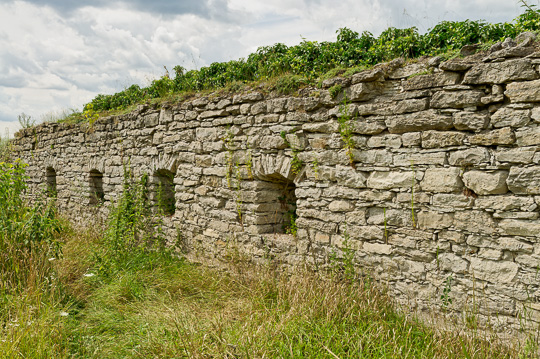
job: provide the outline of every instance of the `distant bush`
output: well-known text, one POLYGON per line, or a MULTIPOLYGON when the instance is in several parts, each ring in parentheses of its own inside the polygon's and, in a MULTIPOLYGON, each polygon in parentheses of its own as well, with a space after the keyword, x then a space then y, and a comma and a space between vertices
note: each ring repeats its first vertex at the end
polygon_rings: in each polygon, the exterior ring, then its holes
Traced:
POLYGON ((247 57, 222 63, 213 63, 209 66, 196 70, 187 71, 181 66, 174 67, 174 78, 170 79, 168 73, 145 88, 134 85, 114 95, 99 95, 85 106, 97 111, 124 109, 131 105, 151 99, 160 98, 179 92, 224 88, 231 83, 242 83, 265 80, 288 74, 311 81, 335 68, 366 67, 398 57, 410 58, 435 55, 457 50, 468 44, 487 43, 503 40, 507 37, 515 37, 523 31, 540 31, 540 11, 524 3, 525 12, 511 22, 491 24, 481 20, 443 21, 435 26, 422 36, 415 27, 403 29, 388 28, 377 38, 368 32, 359 33, 347 28, 337 29, 337 40, 333 42, 320 42, 303 40, 299 45, 288 47, 282 43, 261 47, 247 57))

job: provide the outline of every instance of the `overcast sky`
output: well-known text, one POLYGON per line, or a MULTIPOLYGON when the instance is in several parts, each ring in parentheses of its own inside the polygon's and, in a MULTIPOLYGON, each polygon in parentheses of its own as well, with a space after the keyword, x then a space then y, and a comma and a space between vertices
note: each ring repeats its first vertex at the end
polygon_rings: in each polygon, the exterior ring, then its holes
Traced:
MULTIPOLYGON (((280 42, 289 45, 298 44, 303 38, 314 41, 335 40, 335 31, 344 26, 359 32, 366 30, 377 36, 389 26, 400 27, 416 26, 422 33, 443 20, 486 20, 492 22, 510 21, 524 11, 517 0, 211 0, 101 0, 87 1, 65 0, 0 0, 0 131, 8 127, 12 135, 18 126, 17 116, 23 112, 39 120, 48 113, 71 108, 81 110, 83 105, 100 93, 109 94, 117 92, 134 83, 145 86, 153 79, 164 74, 164 65, 170 70, 177 64, 189 69, 199 68, 217 61, 226 61, 245 57, 259 47, 280 42)), ((538 0, 529 0, 528 4, 538 4, 538 0)))

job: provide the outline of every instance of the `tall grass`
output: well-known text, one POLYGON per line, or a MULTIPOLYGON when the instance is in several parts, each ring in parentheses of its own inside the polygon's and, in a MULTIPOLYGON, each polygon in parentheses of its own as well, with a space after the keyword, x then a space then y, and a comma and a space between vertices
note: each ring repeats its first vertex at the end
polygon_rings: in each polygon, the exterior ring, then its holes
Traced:
POLYGON ((18 161, 12 163, 0 162, 0 353, 9 358, 48 357, 56 352, 57 345, 55 338, 59 332, 60 323, 57 318, 61 309, 61 298, 59 284, 55 275, 53 264, 61 252, 58 238, 61 228, 60 222, 56 217, 53 205, 41 202, 27 203, 24 196, 26 187, 24 169, 25 165, 18 161))

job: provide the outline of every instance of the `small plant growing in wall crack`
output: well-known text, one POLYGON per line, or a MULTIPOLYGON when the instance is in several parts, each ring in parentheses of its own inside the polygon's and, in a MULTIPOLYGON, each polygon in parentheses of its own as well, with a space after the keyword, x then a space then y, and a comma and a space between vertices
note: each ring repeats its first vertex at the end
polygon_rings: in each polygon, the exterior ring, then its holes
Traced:
POLYGON ((342 140, 344 144, 344 148, 349 159, 350 166, 355 168, 354 161, 353 150, 355 146, 354 140, 352 138, 353 133, 352 129, 352 125, 353 117, 350 112, 349 103, 346 96, 340 106, 339 113, 340 111, 340 116, 338 116, 339 130, 342 140))
POLYGON ((226 160, 227 169, 226 172, 226 176, 228 187, 230 188, 232 187, 231 178, 233 173, 234 161, 233 163, 234 153, 234 148, 233 143, 234 135, 229 127, 225 135, 222 139, 224 146, 227 151, 226 160))
POLYGON ((314 174, 315 179, 318 180, 319 178, 319 164, 318 157, 315 157, 315 158, 312 163, 312 166, 314 174))
POLYGON ((441 295, 440 298, 442 302, 442 308, 447 311, 448 307, 448 306, 452 304, 452 298, 449 297, 451 290, 453 277, 451 275, 446 278, 443 290, 441 295))
POLYGON ((414 209, 414 194, 415 176, 416 178, 415 172, 414 163, 411 159, 412 178, 411 189, 411 210, 412 224, 413 228, 416 228, 415 214, 414 209))
POLYGON ((301 150, 292 145, 287 139, 287 133, 283 130, 280 134, 284 141, 287 147, 291 149, 292 154, 291 169, 294 174, 298 174, 302 168, 303 164, 303 162, 298 156, 298 155, 301 150))
POLYGON ((235 168, 236 166, 236 184, 235 188, 236 196, 236 206, 237 214, 239 222, 243 228, 242 202, 241 187, 241 168, 239 162, 237 162, 235 168))
POLYGON ((249 145, 249 137, 247 137, 246 142, 246 147, 247 151, 246 156, 246 163, 248 175, 248 177, 251 181, 252 180, 254 179, 253 174, 253 162, 252 153, 251 149, 249 145))

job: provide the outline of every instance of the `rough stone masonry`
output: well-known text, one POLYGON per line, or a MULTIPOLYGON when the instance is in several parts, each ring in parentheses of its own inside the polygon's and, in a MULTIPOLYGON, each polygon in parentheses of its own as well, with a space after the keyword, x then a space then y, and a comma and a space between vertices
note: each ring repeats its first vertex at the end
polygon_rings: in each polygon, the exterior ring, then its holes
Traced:
POLYGON ((440 308, 471 313, 500 329, 535 327, 540 321, 540 74, 540 52, 527 40, 516 46, 445 61, 438 58, 407 62, 399 59, 343 79, 339 77, 324 81, 322 88, 305 88, 296 96, 281 96, 258 89, 232 95, 214 93, 183 102, 141 106, 129 114, 101 118, 91 125, 50 123, 19 131, 14 142, 15 155, 27 163, 32 192, 57 192, 57 206, 67 214, 104 213, 122 192, 123 165, 128 163, 136 177, 149 175, 150 201, 162 209, 164 224, 171 242, 182 237, 189 251, 211 258, 223 258, 234 248, 257 261, 273 260, 291 266, 306 263, 315 266, 326 266, 333 252, 340 256, 344 248, 354 251, 354 264, 365 273, 384 282, 396 299, 416 309, 440 308))

